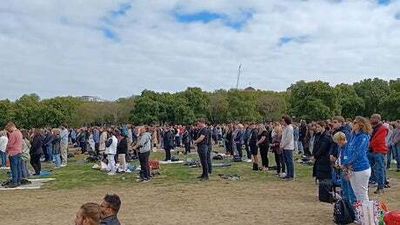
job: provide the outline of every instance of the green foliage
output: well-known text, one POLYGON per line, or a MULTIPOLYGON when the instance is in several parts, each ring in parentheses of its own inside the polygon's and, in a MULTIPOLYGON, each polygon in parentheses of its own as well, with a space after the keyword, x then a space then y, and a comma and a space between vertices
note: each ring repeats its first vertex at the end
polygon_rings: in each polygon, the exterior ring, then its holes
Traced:
POLYGON ((333 115, 338 114, 339 109, 339 105, 337 91, 326 82, 318 81, 311 82, 299 81, 288 89, 290 93, 289 101, 290 107, 290 114, 298 118, 309 120, 320 120, 332 117, 333 115))
POLYGON ((340 84, 334 87, 325 82, 319 81, 310 82, 300 81, 294 84, 285 92, 264 91, 251 89, 239 90, 219 90, 212 92, 206 92, 199 88, 188 88, 184 91, 176 93, 159 93, 145 89, 140 95, 108 102, 89 102, 73 97, 58 97, 42 100, 37 94, 24 95, 14 102, 7 100, 0 100, 0 126, 3 127, 8 121, 14 121, 20 128, 47 127, 57 127, 64 124, 74 127, 109 124, 123 124, 127 123, 142 124, 193 124, 197 119, 204 118, 214 124, 218 124, 237 121, 246 122, 258 122, 278 120, 284 114, 288 114, 298 119, 317 120, 322 120, 330 118, 335 115, 341 115, 347 118, 353 118, 358 115, 369 116, 373 113, 381 113, 385 119, 393 120, 400 118, 400 79, 387 81, 376 78, 361 81, 352 85, 340 84))
POLYGON ((365 103, 363 99, 358 96, 352 85, 344 84, 340 84, 335 87, 335 88, 338 94, 338 99, 341 110, 341 115, 345 118, 355 118, 355 116, 363 114, 365 107, 365 103))
POLYGON ((387 81, 380 79, 377 78, 373 79, 368 79, 358 82, 353 85, 357 95, 363 99, 365 103, 365 108, 362 112, 358 112, 363 116, 367 116, 368 117, 375 113, 378 113, 382 111, 382 108, 380 108, 382 101, 386 96, 390 94, 391 90, 387 81))

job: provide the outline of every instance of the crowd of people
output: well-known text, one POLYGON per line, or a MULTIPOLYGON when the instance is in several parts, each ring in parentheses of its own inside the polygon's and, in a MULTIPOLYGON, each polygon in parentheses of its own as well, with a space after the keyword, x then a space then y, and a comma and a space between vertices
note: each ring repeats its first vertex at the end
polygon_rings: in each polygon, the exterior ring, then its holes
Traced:
MULTIPOLYGON (((270 171, 269 151, 273 153, 276 166, 276 175, 286 181, 291 181, 295 179, 295 168, 294 157, 296 152, 313 161, 313 175, 318 181, 329 180, 335 174, 341 178, 341 185, 344 196, 352 202, 359 200, 368 199, 368 185, 378 185, 375 193, 380 194, 390 186, 386 175, 393 159, 400 162, 400 121, 390 122, 382 122, 380 115, 375 114, 369 119, 357 117, 353 120, 346 120, 340 116, 334 117, 330 120, 306 123, 306 121, 293 122, 290 116, 283 116, 281 121, 258 124, 254 123, 243 124, 239 123, 216 125, 207 125, 205 120, 199 120, 195 126, 136 126, 128 125, 117 127, 85 127, 77 129, 68 129, 65 125, 59 128, 45 129, 20 130, 12 123, 7 124, 4 131, 0 131, 0 160, 2 168, 6 167, 7 155, 9 159, 12 179, 7 187, 16 187, 25 183, 30 175, 40 175, 42 162, 52 162, 55 168, 66 167, 68 160, 68 145, 74 145, 80 148, 82 153, 89 151, 106 163, 108 175, 114 175, 119 172, 130 172, 127 162, 133 159, 139 159, 141 168, 139 182, 148 182, 151 178, 149 162, 151 150, 155 148, 165 150, 165 161, 170 162, 173 158, 171 153, 172 149, 184 149, 183 154, 189 154, 196 145, 202 168, 202 173, 199 179, 206 181, 212 173, 212 147, 218 144, 224 148, 226 156, 230 156, 237 161, 247 161, 252 163, 254 171, 270 171), (35 172, 30 174, 28 168, 29 163, 35 172)), ((397 164, 397 171, 400 171, 400 163, 397 164)))

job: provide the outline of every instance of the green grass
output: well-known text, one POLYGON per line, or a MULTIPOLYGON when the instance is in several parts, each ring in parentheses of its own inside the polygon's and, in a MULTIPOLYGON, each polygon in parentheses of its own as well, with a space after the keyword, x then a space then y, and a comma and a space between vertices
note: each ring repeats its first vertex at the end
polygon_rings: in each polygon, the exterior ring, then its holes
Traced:
MULTIPOLYGON (((138 173, 123 174, 119 174, 115 176, 109 176, 104 172, 92 169, 93 163, 85 163, 84 156, 80 155, 74 159, 70 160, 68 166, 61 169, 53 170, 53 165, 46 163, 43 166, 43 170, 52 170, 52 177, 57 179, 45 185, 45 189, 58 190, 93 187, 101 185, 125 186, 140 185, 136 181, 138 173)), ((171 164, 167 165, 161 165, 161 174, 151 181, 152 185, 166 186, 178 184, 193 183, 199 182, 196 178, 201 172, 201 168, 190 168, 181 164, 171 164)), ((242 163, 232 163, 232 166, 227 168, 214 168, 213 174, 210 181, 218 179, 217 174, 237 174, 241 176, 241 182, 257 182, 276 181, 275 172, 272 171, 267 173, 252 171, 252 163, 240 162, 242 163)), ((310 178, 312 174, 312 166, 307 166, 296 164, 296 182, 310 182, 310 178)), ((155 153, 151 152, 151 159, 155 159, 159 160, 163 158, 165 154, 159 152, 155 153)), ((198 159, 197 155, 191 155, 187 156, 179 155, 180 159, 184 160, 187 158, 198 159)), ((391 178, 400 178, 400 173, 390 171, 389 174, 391 178)), ((0 179, 4 181, 7 177, 6 171, 0 171, 0 179)), ((270 164, 275 165, 273 155, 270 155, 270 164)), ((214 160, 214 163, 226 162, 230 162, 229 160, 219 161, 214 160)), ((137 166, 139 162, 137 160, 130 163, 137 166)))

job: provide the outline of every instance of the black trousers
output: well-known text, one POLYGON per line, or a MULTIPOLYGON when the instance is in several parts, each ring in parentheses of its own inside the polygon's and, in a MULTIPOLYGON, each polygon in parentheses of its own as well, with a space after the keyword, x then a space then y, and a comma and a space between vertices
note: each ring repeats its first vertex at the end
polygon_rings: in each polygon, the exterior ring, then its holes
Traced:
POLYGON ((34 154, 30 156, 32 157, 31 158, 30 162, 34 170, 36 175, 39 175, 41 170, 41 164, 40 157, 41 159, 41 154, 34 154))
POLYGON ((166 156, 165 161, 171 160, 171 149, 170 148, 166 148, 165 150, 166 156))
POLYGON ((251 159, 251 155, 250 151, 249 146, 247 143, 247 140, 245 144, 245 149, 247 156, 248 159, 251 159))
POLYGON ((268 146, 259 146, 261 158, 262 160, 262 166, 268 168, 269 166, 268 151, 268 146))
POLYGON ((275 155, 275 160, 277 168, 277 172, 278 174, 282 172, 284 173, 285 171, 285 165, 283 155, 283 153, 280 154, 274 153, 275 155))
POLYGON ((97 157, 99 154, 99 143, 95 143, 95 150, 97 157))
POLYGON ((151 176, 150 171, 149 161, 150 151, 143 153, 139 153, 139 160, 141 168, 140 173, 140 178, 144 180, 146 180, 150 179, 151 176))
POLYGON ((236 148, 238 152, 238 154, 240 157, 241 159, 243 157, 242 148, 242 144, 238 143, 236 143, 236 148))
POLYGON ((202 173, 201 177, 206 178, 208 178, 208 164, 207 155, 209 151, 209 150, 208 146, 203 144, 198 146, 198 153, 200 160, 200 161, 202 168, 202 173))
POLYGON ((185 154, 190 153, 190 142, 186 143, 185 144, 185 154))

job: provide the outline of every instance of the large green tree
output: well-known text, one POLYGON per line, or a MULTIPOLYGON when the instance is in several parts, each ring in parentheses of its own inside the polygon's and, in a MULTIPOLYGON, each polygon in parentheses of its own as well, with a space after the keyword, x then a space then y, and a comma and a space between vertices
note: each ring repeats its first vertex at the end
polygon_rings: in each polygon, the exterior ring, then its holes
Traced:
POLYGON ((320 120, 329 118, 339 113, 339 105, 337 91, 326 82, 319 81, 307 82, 303 81, 299 81, 291 86, 288 90, 290 95, 289 100, 290 108, 289 113, 296 118, 300 118, 308 120, 320 120))
POLYGON ((344 84, 340 84, 335 87, 335 88, 337 92, 341 115, 346 118, 355 118, 355 116, 360 115, 364 112, 365 108, 365 103, 363 99, 358 96, 352 85, 344 84))
POLYGON ((387 81, 380 79, 377 78, 373 79, 366 79, 356 83, 353 85, 356 92, 358 96, 362 98, 365 104, 365 108, 362 112, 358 112, 363 116, 367 116, 368 117, 375 113, 379 113, 382 111, 381 104, 384 98, 390 94, 391 92, 389 85, 387 81))

